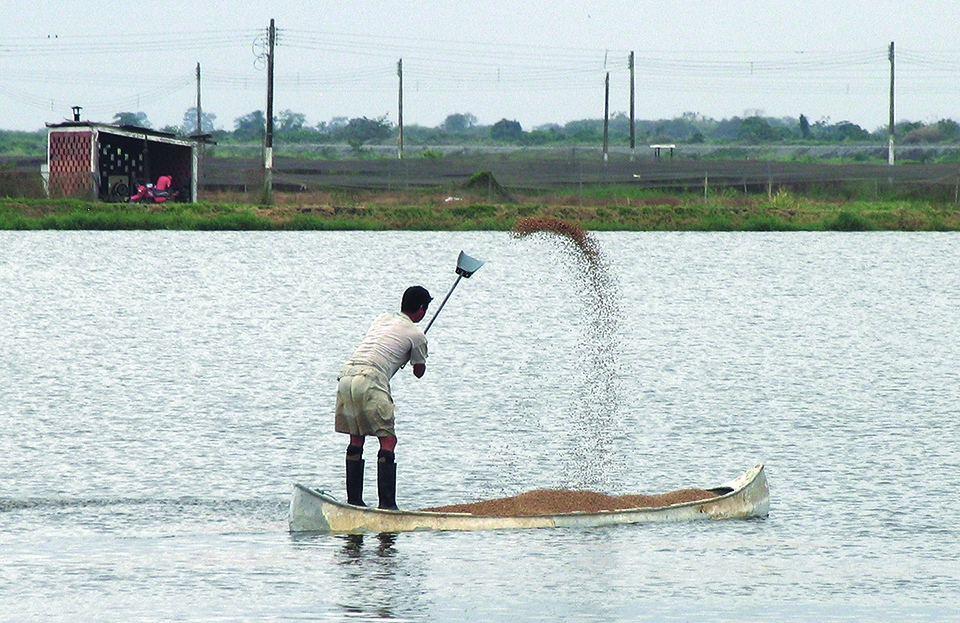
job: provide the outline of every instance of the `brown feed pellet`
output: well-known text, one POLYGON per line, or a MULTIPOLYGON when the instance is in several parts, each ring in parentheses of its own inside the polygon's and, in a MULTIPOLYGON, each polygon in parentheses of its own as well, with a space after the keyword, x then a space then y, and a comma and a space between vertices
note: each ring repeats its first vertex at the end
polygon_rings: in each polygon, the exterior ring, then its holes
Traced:
POLYGON ((590 513, 638 508, 656 508, 681 503, 708 499, 717 497, 716 493, 707 490, 695 489, 685 489, 657 495, 633 495, 615 496, 589 491, 539 489, 511 497, 468 503, 426 508, 421 510, 433 512, 464 513, 481 516, 522 516, 547 515, 577 512, 590 513))

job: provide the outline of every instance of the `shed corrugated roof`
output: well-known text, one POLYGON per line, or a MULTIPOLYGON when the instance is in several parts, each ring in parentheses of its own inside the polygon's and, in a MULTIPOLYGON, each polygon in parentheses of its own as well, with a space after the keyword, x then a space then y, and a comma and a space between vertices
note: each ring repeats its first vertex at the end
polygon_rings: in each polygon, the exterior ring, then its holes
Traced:
POLYGON ((160 139, 172 139, 178 141, 188 141, 198 143, 210 143, 210 135, 206 134, 190 136, 184 136, 173 133, 160 131, 149 128, 145 128, 131 125, 115 125, 86 121, 67 121, 65 122, 52 124, 47 122, 46 127, 51 129, 88 128, 96 128, 109 131, 113 130, 144 135, 160 139))

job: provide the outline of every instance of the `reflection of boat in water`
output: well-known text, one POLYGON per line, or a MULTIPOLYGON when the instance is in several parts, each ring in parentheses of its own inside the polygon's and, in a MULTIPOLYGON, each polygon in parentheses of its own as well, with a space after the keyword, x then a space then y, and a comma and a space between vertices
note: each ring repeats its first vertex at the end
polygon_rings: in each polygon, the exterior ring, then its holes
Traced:
POLYGON ((650 522, 683 521, 702 519, 738 519, 767 516, 769 509, 769 492, 763 465, 758 465, 732 481, 706 490, 717 495, 708 498, 662 506, 591 512, 575 512, 539 515, 503 516, 477 515, 465 513, 422 511, 395 511, 349 505, 336 500, 325 492, 295 484, 290 508, 289 527, 291 532, 325 532, 348 533, 375 532, 399 532, 417 530, 481 530, 560 527, 590 527, 650 522))

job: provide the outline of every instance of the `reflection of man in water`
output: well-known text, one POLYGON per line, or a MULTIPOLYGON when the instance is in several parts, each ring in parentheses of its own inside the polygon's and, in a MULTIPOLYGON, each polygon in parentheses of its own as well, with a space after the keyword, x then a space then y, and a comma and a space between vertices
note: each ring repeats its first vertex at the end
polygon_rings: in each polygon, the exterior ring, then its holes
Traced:
POLYGON ((390 389, 390 380, 401 367, 410 361, 416 378, 424 376, 427 353, 427 341, 424 333, 414 324, 423 319, 432 298, 427 290, 419 286, 412 286, 403 293, 400 314, 384 314, 373 322, 361 344, 340 371, 335 414, 336 431, 351 435, 346 454, 346 477, 347 503, 358 506, 365 506, 362 499, 364 462, 362 456, 365 437, 372 435, 378 437, 380 448, 378 455, 378 492, 380 508, 396 510, 396 466, 394 452, 397 440, 394 428, 394 405, 390 389))

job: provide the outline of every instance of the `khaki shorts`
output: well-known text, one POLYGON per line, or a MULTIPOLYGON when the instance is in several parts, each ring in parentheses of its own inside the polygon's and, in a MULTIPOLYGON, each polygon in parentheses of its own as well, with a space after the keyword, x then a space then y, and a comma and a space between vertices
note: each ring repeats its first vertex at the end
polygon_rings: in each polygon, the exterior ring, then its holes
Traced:
POLYGON ((384 437, 389 436, 396 436, 394 430, 394 405, 390 394, 379 387, 375 378, 358 374, 342 377, 339 382, 336 402, 335 421, 336 432, 355 435, 384 437))

